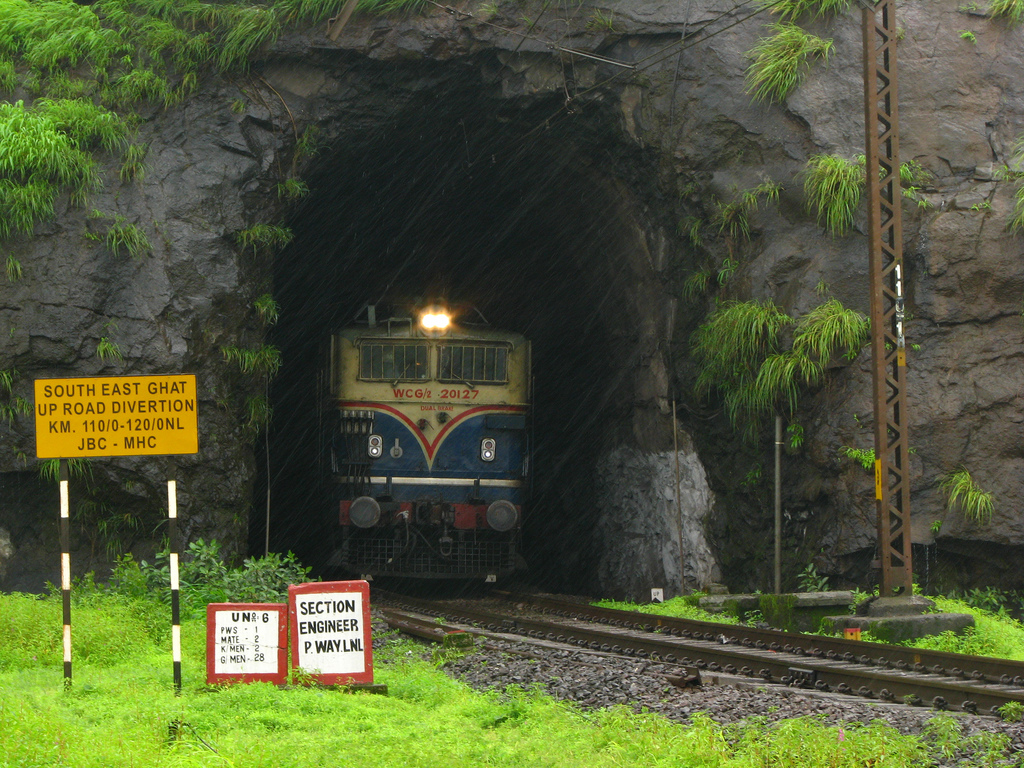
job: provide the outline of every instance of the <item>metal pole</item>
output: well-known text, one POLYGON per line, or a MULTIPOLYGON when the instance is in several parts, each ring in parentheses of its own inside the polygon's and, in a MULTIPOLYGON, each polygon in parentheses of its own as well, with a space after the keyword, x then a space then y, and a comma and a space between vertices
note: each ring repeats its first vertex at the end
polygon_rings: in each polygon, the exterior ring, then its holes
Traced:
POLYGON ((167 480, 168 502, 169 567, 170 575, 172 622, 172 656, 173 674, 175 694, 180 695, 181 687, 180 602, 179 567, 177 531, 176 480, 167 480))
POLYGON ((72 682, 71 610, 70 530, 69 523, 69 482, 67 463, 62 458, 59 463, 60 526, 59 531, 61 547, 61 583, 63 607, 63 673, 65 689, 70 689, 72 682))
POLYGON ((781 489, 781 458, 782 436, 782 416, 777 413, 775 422, 774 507, 774 590, 775 594, 781 594, 781 489))
POLYGON ((909 472, 905 375, 904 302, 898 115, 895 0, 863 1, 863 27, 868 227, 875 437, 876 513, 881 573, 881 597, 889 597, 899 593, 912 594, 912 577, 909 472))
POLYGON ((675 484, 676 516, 680 573, 679 592, 680 596, 685 593, 684 565, 683 530, 680 491, 680 474, 676 401, 672 401, 672 407, 673 442, 675 461, 675 484))

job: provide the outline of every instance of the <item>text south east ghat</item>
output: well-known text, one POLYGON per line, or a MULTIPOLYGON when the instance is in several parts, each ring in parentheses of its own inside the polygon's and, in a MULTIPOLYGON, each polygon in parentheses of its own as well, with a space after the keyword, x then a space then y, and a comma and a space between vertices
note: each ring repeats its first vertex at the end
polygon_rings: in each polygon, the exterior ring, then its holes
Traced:
MULTIPOLYGON (((98 387, 100 395, 104 397, 119 396, 170 394, 176 394, 183 395, 187 393, 189 383, 186 379, 178 381, 149 381, 143 391, 141 382, 135 381, 110 381, 100 383, 98 387)), ((97 396, 97 385, 92 383, 60 383, 58 384, 46 384, 43 388, 44 397, 52 398, 97 396)))

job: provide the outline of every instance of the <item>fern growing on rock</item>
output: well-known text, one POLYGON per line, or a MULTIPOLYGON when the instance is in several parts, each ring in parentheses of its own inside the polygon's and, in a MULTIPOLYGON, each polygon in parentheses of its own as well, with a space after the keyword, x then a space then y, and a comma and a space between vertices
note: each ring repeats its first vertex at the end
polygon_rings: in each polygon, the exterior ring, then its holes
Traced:
POLYGON ((994 510, 994 506, 992 494, 983 490, 973 479, 966 468, 962 468, 945 476, 940 481, 940 487, 947 497, 947 509, 953 510, 958 508, 966 519, 975 523, 984 524, 990 520, 994 510))
POLYGON ((699 367, 696 385, 697 394, 703 396, 716 389, 722 396, 726 413, 732 425, 749 437, 756 435, 766 416, 781 411, 796 412, 800 390, 821 383, 827 367, 837 352, 852 360, 868 339, 868 319, 861 314, 845 308, 837 300, 830 300, 796 321, 780 310, 771 301, 727 302, 718 307, 692 336, 691 351, 699 367), (787 349, 782 348, 782 331, 794 325, 792 345, 787 349))
POLYGON ((774 35, 762 39, 747 55, 754 59, 747 72, 747 90, 755 99, 782 102, 802 82, 813 56, 827 61, 832 51, 832 41, 820 38, 789 22, 781 22, 769 26, 774 35))

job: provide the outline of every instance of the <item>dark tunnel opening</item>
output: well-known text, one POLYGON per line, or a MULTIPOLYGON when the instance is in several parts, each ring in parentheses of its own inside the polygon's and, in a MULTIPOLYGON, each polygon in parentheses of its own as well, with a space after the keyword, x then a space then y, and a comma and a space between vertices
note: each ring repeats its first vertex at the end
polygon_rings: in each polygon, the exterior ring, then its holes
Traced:
MULTIPOLYGON (((507 107, 478 89, 424 95, 372 132, 334 137, 317 159, 309 183, 311 192, 289 222, 296 238, 276 259, 273 284, 282 319, 270 334, 285 363, 272 387, 273 420, 269 435, 270 551, 292 550, 318 574, 324 564, 323 531, 337 515, 328 507, 317 471, 318 417, 316 379, 323 365, 322 345, 329 333, 350 324, 366 305, 431 299, 474 307, 493 327, 525 334, 533 342, 534 410, 533 502, 524 520, 523 548, 530 582, 581 589, 599 554, 589 545, 593 521, 592 475, 597 454, 630 417, 627 375, 638 325, 627 293, 636 276, 635 242, 638 236, 627 176, 640 177, 641 159, 620 137, 614 115, 601 108, 554 128, 539 127, 558 100, 523 109, 507 107)), ((263 486, 257 489, 250 527, 250 549, 262 554, 266 534, 263 486)))

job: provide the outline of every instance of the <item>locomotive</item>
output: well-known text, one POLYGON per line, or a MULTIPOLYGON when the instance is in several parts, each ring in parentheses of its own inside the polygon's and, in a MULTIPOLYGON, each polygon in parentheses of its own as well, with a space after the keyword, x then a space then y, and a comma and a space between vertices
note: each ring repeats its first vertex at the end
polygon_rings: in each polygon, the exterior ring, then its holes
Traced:
POLYGON ((342 329, 330 337, 326 383, 325 451, 335 538, 331 563, 363 578, 382 576, 497 580, 526 565, 519 550, 529 479, 530 441, 530 343, 521 335, 454 322, 448 311, 432 308, 407 317, 393 317, 378 323, 370 306, 366 325, 342 329))

